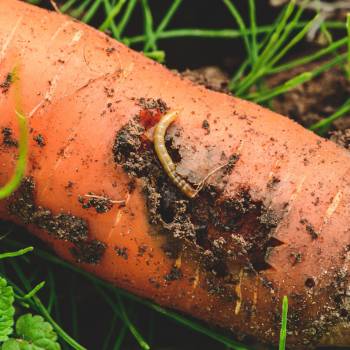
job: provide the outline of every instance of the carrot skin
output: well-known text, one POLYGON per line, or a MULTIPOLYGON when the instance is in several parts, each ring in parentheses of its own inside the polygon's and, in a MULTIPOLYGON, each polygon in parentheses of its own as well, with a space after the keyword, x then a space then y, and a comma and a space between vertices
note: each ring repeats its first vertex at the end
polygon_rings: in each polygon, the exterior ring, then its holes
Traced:
MULTIPOLYGON (((280 325, 279 318, 281 301, 284 295, 289 295, 288 345, 298 349, 324 344, 350 345, 350 338, 346 330, 348 304, 344 295, 349 279, 347 272, 349 266, 350 188, 349 184, 350 156, 344 150, 304 129, 289 119, 246 101, 205 89, 175 75, 165 68, 91 28, 62 15, 51 13, 15 0, 1 0, 0 5, 0 79, 4 80, 15 64, 20 64, 22 105, 31 129, 30 158, 24 187, 8 200, 0 202, 0 218, 22 224, 43 240, 61 257, 118 286, 163 305, 180 310, 241 335, 249 335, 267 343, 277 343, 280 325), (168 181, 153 152, 152 139, 140 123, 140 116, 147 111, 157 119, 164 105, 171 110, 181 110, 181 116, 166 132, 179 156, 175 171, 192 183, 199 183, 212 169, 232 159, 232 169, 220 172, 209 179, 207 186, 191 203, 168 181), (104 204, 89 201, 87 194, 105 198, 104 204), (42 148, 35 139, 39 134, 46 142, 42 148), (205 120, 210 126, 210 132, 202 127, 205 120), (162 186, 154 180, 158 177, 166 184, 162 186), (205 223, 204 239, 199 233, 205 223), (165 214, 161 208, 170 208, 165 214)), ((0 91, 0 128, 11 128, 17 136, 14 93, 11 87, 6 91, 0 91)), ((0 144, 0 185, 11 177, 16 161, 16 149, 0 144)))

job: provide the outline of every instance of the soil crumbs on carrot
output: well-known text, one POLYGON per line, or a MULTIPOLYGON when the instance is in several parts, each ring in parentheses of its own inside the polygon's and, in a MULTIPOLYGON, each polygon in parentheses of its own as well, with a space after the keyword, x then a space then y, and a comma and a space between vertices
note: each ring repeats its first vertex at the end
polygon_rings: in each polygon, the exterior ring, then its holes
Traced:
POLYGON ((2 127, 1 133, 3 137, 3 145, 6 147, 13 147, 17 148, 18 146, 18 141, 13 138, 13 132, 11 128, 5 127, 3 129, 2 127))
MULTIPOLYGON (((229 266, 231 261, 237 261, 252 273, 271 267, 265 261, 266 252, 270 245, 276 245, 271 236, 273 230, 279 222, 279 216, 264 207, 263 202, 255 202, 251 199, 248 189, 244 189, 234 198, 225 198, 222 194, 223 189, 207 184, 194 199, 190 200, 172 183, 160 164, 153 149, 153 145, 144 135, 145 129, 140 123, 140 118, 136 117, 118 131, 113 149, 114 157, 117 164, 121 164, 126 172, 132 177, 141 178, 143 182, 143 190, 146 200, 149 216, 149 221, 155 230, 166 237, 166 242, 163 246, 164 253, 171 259, 178 259, 179 253, 186 254, 197 260, 202 268, 207 274, 207 285, 208 291, 230 301, 237 297, 231 285, 237 283, 237 271, 231 272, 229 266)), ((228 160, 227 166, 221 169, 223 179, 231 173, 237 160, 237 155, 231 155, 228 160)), ((170 282, 183 277, 180 269, 174 268, 164 277, 166 281, 170 282)), ((171 140, 167 144, 171 155, 174 151, 171 140)))
POLYGON ((88 225, 86 221, 76 216, 66 213, 62 213, 55 215, 48 209, 36 205, 34 197, 35 189, 35 183, 33 177, 27 177, 22 180, 20 188, 10 197, 8 207, 11 214, 19 218, 25 224, 33 224, 39 228, 45 230, 55 238, 73 243, 75 246, 72 251, 73 255, 77 258, 78 261, 92 263, 97 263, 103 254, 105 249, 104 243, 95 240, 90 242, 88 239, 88 225))

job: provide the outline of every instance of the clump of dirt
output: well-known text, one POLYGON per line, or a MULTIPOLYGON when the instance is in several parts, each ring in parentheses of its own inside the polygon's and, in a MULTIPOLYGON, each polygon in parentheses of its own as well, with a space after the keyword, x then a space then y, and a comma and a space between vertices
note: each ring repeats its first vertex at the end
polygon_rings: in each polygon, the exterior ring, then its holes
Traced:
POLYGON ((8 73, 6 76, 4 81, 0 84, 0 88, 3 94, 6 94, 9 90, 14 79, 13 78, 13 73, 8 73))
POLYGON ((341 130, 335 131, 330 133, 330 139, 334 142, 343 147, 346 149, 350 150, 350 129, 344 129, 346 130, 341 130))
POLYGON ((79 195, 78 200, 81 204, 83 209, 85 209, 94 208, 96 212, 100 214, 105 213, 109 211, 113 208, 114 204, 114 203, 108 196, 104 195, 97 195, 92 192, 89 192, 88 195, 84 196, 80 196, 79 195))
POLYGON ((76 258, 77 262, 82 263, 95 264, 99 263, 106 249, 106 244, 98 240, 93 240, 89 241, 80 241, 76 243, 74 247, 70 250, 73 255, 76 258))
MULTIPOLYGON (((234 196, 226 198, 223 194, 222 186, 205 185, 195 198, 189 199, 173 184, 161 165, 153 149, 153 145, 145 135, 146 128, 140 122, 140 116, 136 116, 119 130, 116 136, 113 151, 115 161, 133 178, 142 179, 143 189, 148 210, 150 224, 154 227, 154 231, 165 236, 166 240, 163 249, 169 258, 176 259, 180 252, 186 251, 191 253, 208 275, 207 287, 211 292, 215 292, 226 299, 233 297, 232 281, 236 280, 234 273, 230 271, 229 265, 233 260, 256 272, 270 267, 265 261, 269 247, 277 245, 272 236, 272 232, 279 222, 279 217, 261 202, 252 200, 249 194, 249 189, 243 189, 234 196)), ((226 159, 227 163, 220 171, 224 180, 232 171, 239 156, 234 154, 226 159)), ((182 278, 182 273, 174 267, 165 278, 167 281, 182 278)), ((170 138, 166 144, 169 154, 177 153, 180 157, 178 150, 174 149, 173 143, 170 138)))
POLYGON ((228 88, 229 80, 229 76, 222 70, 216 66, 209 66, 193 70, 186 70, 180 73, 181 76, 188 79, 197 84, 202 85, 212 90, 229 94, 230 92, 228 88))
MULTIPOLYGON (((93 245, 88 239, 88 225, 86 221, 78 217, 68 213, 62 213, 55 215, 48 209, 36 205, 34 199, 35 183, 33 177, 27 177, 22 180, 20 188, 10 197, 8 207, 11 214, 17 217, 25 224, 33 224, 39 228, 45 230, 51 235, 58 239, 74 243, 76 246, 75 250, 83 254, 84 247, 87 247, 86 255, 92 255, 91 251, 94 246, 98 246, 97 255, 101 255, 102 246, 104 245, 101 241, 99 245, 95 242, 93 245)), ((97 259, 90 259, 93 263, 97 262, 97 259)))
MULTIPOLYGON (((350 92, 350 83, 343 71, 339 68, 334 68, 327 71, 321 75, 293 89, 287 93, 280 96, 273 101, 273 109, 281 114, 286 115, 293 119, 305 127, 309 127, 313 124, 331 115, 338 110, 341 105, 349 98, 350 92)), ((294 77, 298 74, 315 68, 318 63, 314 63, 296 69, 292 69, 286 72, 274 75, 269 84, 274 86, 294 77)), ((333 130, 342 130, 350 128, 350 113, 333 122, 332 126, 333 130)))
POLYGON ((44 137, 39 132, 39 134, 33 137, 33 140, 37 143, 39 147, 44 147, 46 144, 44 137))
POLYGON ((128 251, 127 247, 116 247, 118 246, 114 247, 114 250, 118 256, 119 256, 126 260, 128 259, 128 251))
POLYGON ((3 142, 2 142, 5 147, 13 147, 17 148, 18 146, 18 142, 17 140, 13 138, 13 133, 12 129, 8 127, 4 127, 1 131, 3 138, 3 142))

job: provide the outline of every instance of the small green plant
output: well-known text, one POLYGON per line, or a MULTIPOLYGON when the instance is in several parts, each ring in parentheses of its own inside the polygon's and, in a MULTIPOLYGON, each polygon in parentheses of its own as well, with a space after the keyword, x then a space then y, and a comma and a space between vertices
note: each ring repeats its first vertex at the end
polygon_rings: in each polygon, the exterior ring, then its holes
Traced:
POLYGON ((280 334, 279 346, 279 350, 285 350, 286 346, 287 329, 287 325, 288 307, 288 297, 286 296, 283 297, 282 306, 282 318, 280 334))

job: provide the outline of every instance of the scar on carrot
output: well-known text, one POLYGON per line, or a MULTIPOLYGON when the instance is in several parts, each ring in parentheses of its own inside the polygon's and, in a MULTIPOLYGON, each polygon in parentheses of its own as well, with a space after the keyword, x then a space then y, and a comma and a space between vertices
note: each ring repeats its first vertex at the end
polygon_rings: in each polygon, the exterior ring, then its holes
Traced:
POLYGON ((237 154, 234 159, 229 158, 228 162, 215 168, 211 171, 201 180, 196 189, 194 188, 188 183, 179 175, 176 172, 176 167, 169 154, 167 151, 165 143, 165 135, 168 128, 179 116, 179 111, 170 111, 172 112, 165 113, 155 127, 153 136, 154 140, 154 147, 159 160, 168 176, 172 181, 187 197, 192 198, 196 197, 203 188, 207 180, 215 173, 223 168, 232 166, 232 161, 236 162, 238 159, 237 154))

